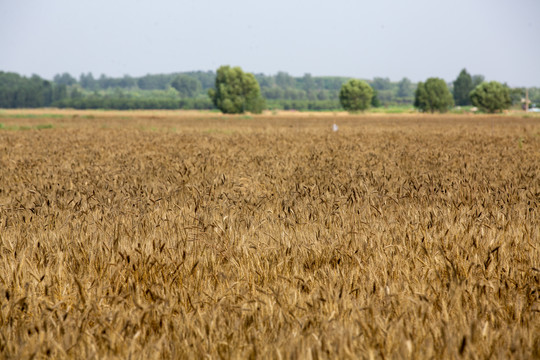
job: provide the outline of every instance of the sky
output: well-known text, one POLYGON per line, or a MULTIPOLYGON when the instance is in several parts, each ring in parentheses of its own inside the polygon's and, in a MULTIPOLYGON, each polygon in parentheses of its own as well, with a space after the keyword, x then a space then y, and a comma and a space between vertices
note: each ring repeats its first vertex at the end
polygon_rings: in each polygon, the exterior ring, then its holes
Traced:
POLYGON ((369 79, 386 76, 394 82, 406 77, 415 82, 436 76, 452 82, 464 67, 469 73, 485 75, 486 80, 505 82, 512 86, 540 86, 540 0, 534 0, 304 0, 81 0, 0 0, 0 71, 16 72, 28 76, 34 73, 51 80, 55 74, 67 72, 78 78, 81 73, 91 72, 96 78, 102 74, 115 77, 203 70, 215 70, 222 65, 240 66, 246 71, 270 75, 282 70, 296 77, 309 73, 315 76, 341 76, 369 79))

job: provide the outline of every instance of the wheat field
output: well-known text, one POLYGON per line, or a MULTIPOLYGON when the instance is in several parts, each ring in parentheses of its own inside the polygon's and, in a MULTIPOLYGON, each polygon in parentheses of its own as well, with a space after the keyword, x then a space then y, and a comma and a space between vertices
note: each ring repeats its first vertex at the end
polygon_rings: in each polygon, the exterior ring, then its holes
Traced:
POLYGON ((341 359, 540 358, 540 117, 463 115, 425 115, 269 114, 254 116, 229 116, 199 112, 94 112, 45 110, 33 111, 0 112, 0 266, 0 358, 171 359, 341 359))

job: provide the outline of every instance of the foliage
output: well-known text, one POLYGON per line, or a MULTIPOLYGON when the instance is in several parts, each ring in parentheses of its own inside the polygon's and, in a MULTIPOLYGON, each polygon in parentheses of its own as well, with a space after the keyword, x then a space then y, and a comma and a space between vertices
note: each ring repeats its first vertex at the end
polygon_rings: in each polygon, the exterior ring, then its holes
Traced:
POLYGON ((394 87, 394 83, 393 85, 389 78, 375 77, 371 83, 371 87, 375 90, 379 91, 388 90, 392 90, 394 87))
POLYGON ((254 75, 249 73, 244 73, 240 67, 221 66, 217 71, 215 85, 215 89, 210 89, 208 93, 210 98, 216 107, 224 113, 231 114, 243 113, 247 111, 254 113, 261 113, 265 106, 264 99, 261 97, 259 85, 254 75))
POLYGON ((157 89, 166 89, 171 83, 171 76, 162 74, 158 74, 156 75, 147 75, 142 77, 137 80, 137 84, 140 89, 148 90, 157 89))
POLYGON ((473 89, 473 83, 471 75, 464 68, 457 78, 453 83, 453 93, 455 104, 461 106, 466 106, 471 105, 470 94, 473 89))
POLYGON ((489 82, 484 82, 477 86, 470 94, 471 99, 473 104, 485 112, 493 113, 507 109, 511 106, 512 102, 511 100, 509 88, 496 81, 489 82))
MULTIPOLYGON (((525 97, 525 88, 509 88, 509 93, 511 101, 511 105, 517 105, 521 104, 523 98, 524 101, 525 97)), ((507 86, 506 83, 505 86, 507 86)))
POLYGON ((61 108, 86 109, 111 109, 126 110, 149 109, 192 109, 201 110, 215 109, 209 98, 185 98, 181 99, 142 97, 138 98, 94 95, 84 97, 63 99, 54 103, 54 106, 61 108))
POLYGON ((309 111, 334 111, 341 110, 342 108, 339 100, 314 100, 316 101, 308 100, 285 100, 279 99, 277 100, 268 100, 267 105, 268 109, 273 110, 286 110, 309 111))
POLYGON ((473 75, 472 78, 472 89, 479 85, 485 81, 485 77, 482 75, 473 75))
MULTIPOLYGON (((339 92, 343 83, 350 79, 345 77, 324 77, 305 74, 301 77, 294 77, 285 72, 279 72, 274 75, 254 74, 260 86, 261 96, 278 108, 287 108, 291 107, 299 109, 320 109, 333 108, 336 103, 339 107, 339 92)), ((181 73, 163 74, 149 74, 142 77, 109 77, 102 75, 96 80, 91 73, 81 75, 81 81, 73 83, 71 80, 67 86, 67 94, 71 93, 73 86, 85 91, 74 95, 91 96, 93 91, 107 91, 111 89, 122 89, 124 94, 128 94, 150 91, 164 91, 171 87, 178 77, 188 77, 200 82, 201 87, 197 87, 196 91, 182 92, 181 97, 199 98, 206 97, 209 89, 214 87, 216 75, 213 71, 194 71, 181 73)), ((374 96, 372 106, 385 106, 403 104, 412 104, 414 85, 406 78, 397 83, 393 83, 387 78, 376 78, 372 81, 382 89, 378 97, 374 96)), ((61 82, 64 74, 54 76, 61 82)))
POLYGON ((374 92, 370 85, 362 80, 351 79, 346 83, 342 87, 339 96, 340 102, 344 109, 350 112, 364 111, 370 107, 374 92))
POLYGON ((0 71, 0 108, 30 108, 50 106, 53 101, 63 95, 65 91, 65 85, 56 85, 35 75, 29 78, 24 77, 17 74, 0 71))
POLYGON ((371 102, 371 107, 377 108, 381 106, 381 101, 380 103, 378 92, 377 90, 373 90, 374 92, 371 102))
POLYGON ((278 72, 275 78, 275 82, 277 86, 283 89, 291 88, 295 88, 296 81, 294 77, 285 72, 278 72))
POLYGON ((86 74, 82 73, 81 74, 79 78, 79 84, 83 89, 92 90, 97 90, 99 87, 99 85, 91 72, 90 72, 86 74))
POLYGON ((55 75, 53 79, 54 83, 55 83, 59 85, 64 85, 69 86, 73 85, 77 83, 77 80, 68 73, 66 72, 64 73, 55 75))
POLYGON ((538 88, 529 88, 529 99, 531 102, 531 107, 533 104, 537 106, 535 107, 540 107, 540 88, 536 87, 538 88))
POLYGON ((315 87, 316 89, 316 84, 311 74, 307 73, 300 79, 299 78, 300 85, 304 91, 305 91, 309 94, 315 87))
POLYGON ((99 89, 120 88, 127 89, 134 88, 138 87, 136 79, 131 77, 127 75, 121 78, 110 78, 102 74, 97 81, 97 86, 99 89))
MULTIPOLYGON (((103 74, 97 78, 90 72, 81 74, 78 79, 65 72, 54 76, 54 81, 43 80, 37 76, 26 78, 14 73, 1 73, 0 78, 0 107, 34 107, 53 106, 83 108, 123 109, 125 108, 144 109, 153 107, 162 108, 215 108, 212 101, 208 100, 208 90, 215 86, 216 76, 215 71, 192 71, 167 74, 150 74, 139 77, 124 76, 120 77, 110 77, 103 74), (191 85, 178 83, 178 78, 190 81, 191 85)), ((279 72, 274 75, 254 74, 260 86, 261 97, 258 107, 264 108, 263 98, 267 100, 270 108, 276 109, 315 110, 335 110, 339 108, 339 93, 343 84, 351 78, 330 76, 313 76, 307 73, 300 77, 295 77, 285 72, 279 72)), ((367 83, 380 90, 375 89, 371 102, 372 107, 384 106, 385 108, 412 105, 415 99, 414 84, 406 78, 394 83, 389 78, 377 77, 367 83)), ((524 95, 524 88, 511 89, 512 104, 517 104, 524 95)), ((529 88, 529 96, 533 104, 540 104, 540 88, 529 88)), ((484 79, 483 75, 473 75, 472 79, 473 85, 484 79)))
POLYGON ((388 106, 392 104, 397 100, 398 84, 396 83, 392 83, 389 78, 375 77, 369 84, 375 92, 374 99, 372 103, 374 107, 383 105, 388 106))
POLYGON ((398 88, 396 96, 400 98, 412 98, 414 95, 414 90, 412 82, 407 78, 404 78, 397 84, 398 88))
POLYGON ((195 78, 188 75, 182 75, 179 75, 172 81, 171 86, 178 91, 179 95, 183 98, 190 98, 194 97, 201 91, 202 87, 201 83, 195 78))
POLYGON ((415 99, 414 106, 423 112, 447 112, 454 104, 453 98, 444 80, 437 78, 428 78, 425 83, 422 82, 418 83, 417 89, 415 93, 415 99))

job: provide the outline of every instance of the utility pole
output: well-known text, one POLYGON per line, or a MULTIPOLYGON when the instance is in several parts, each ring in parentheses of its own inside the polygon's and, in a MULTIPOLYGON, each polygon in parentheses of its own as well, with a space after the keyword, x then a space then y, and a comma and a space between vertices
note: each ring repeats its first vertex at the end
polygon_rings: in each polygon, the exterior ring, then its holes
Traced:
POLYGON ((528 88, 526 88, 526 92, 525 105, 525 112, 528 112, 529 106, 529 95, 528 88))

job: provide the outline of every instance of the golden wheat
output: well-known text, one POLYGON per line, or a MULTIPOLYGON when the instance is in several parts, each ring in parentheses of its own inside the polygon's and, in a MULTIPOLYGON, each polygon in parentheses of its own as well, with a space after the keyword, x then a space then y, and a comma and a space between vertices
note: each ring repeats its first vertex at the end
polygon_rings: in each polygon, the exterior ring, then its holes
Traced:
POLYGON ((10 117, 0 118, 7 125, 23 124, 31 130, 0 129, 0 358, 355 358, 540 358, 540 119, 505 116, 392 116, 304 115, 224 116, 210 113, 146 112, 57 112, 57 117, 10 117), (53 128, 37 130, 42 122, 53 124, 53 128), (339 123, 339 132, 331 132, 333 122, 339 123))

